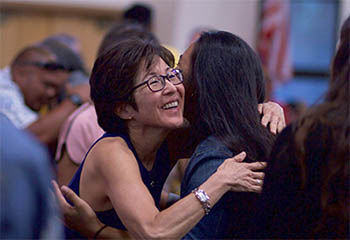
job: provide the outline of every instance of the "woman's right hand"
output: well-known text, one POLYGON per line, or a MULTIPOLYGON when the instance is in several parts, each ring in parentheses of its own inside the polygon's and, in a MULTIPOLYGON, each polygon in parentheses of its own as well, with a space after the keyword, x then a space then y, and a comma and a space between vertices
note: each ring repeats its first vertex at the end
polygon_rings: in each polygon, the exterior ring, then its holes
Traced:
POLYGON ((228 182, 231 191, 242 192, 255 192, 260 193, 262 189, 264 173, 260 171, 266 167, 266 162, 260 162, 248 163, 242 162, 246 156, 246 152, 241 152, 241 153, 231 158, 226 159, 219 167, 217 170, 217 172, 224 175, 228 182))

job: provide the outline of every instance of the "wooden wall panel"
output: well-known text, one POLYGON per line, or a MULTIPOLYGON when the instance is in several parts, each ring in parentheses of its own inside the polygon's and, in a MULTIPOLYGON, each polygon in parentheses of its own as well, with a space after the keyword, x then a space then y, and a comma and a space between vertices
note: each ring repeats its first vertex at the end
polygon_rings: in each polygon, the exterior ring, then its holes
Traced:
POLYGON ((0 15, 0 66, 1 68, 9 64, 15 55, 24 47, 35 43, 53 34, 62 33, 67 33, 77 37, 80 42, 82 51, 82 55, 87 66, 90 70, 92 68, 98 46, 104 34, 107 30, 120 16, 120 12, 116 11, 107 11, 101 12, 92 10, 88 11, 84 9, 58 9, 54 7, 47 7, 43 8, 35 5, 17 6, 9 4, 5 5, 5 7, 2 3, 0 15))

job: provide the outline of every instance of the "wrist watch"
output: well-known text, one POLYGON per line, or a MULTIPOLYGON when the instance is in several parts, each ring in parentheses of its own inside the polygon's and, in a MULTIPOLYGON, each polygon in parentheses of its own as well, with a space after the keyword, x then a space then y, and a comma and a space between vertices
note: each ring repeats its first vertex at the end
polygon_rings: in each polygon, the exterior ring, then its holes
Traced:
POLYGON ((211 209, 211 206, 209 202, 210 198, 209 197, 205 192, 205 191, 201 189, 195 188, 192 192, 194 193, 196 197, 200 202, 202 205, 203 209, 205 213, 205 215, 208 215, 211 209))
POLYGON ((73 94, 71 95, 70 95, 69 99, 70 99, 72 103, 79 107, 80 106, 83 104, 83 101, 81 97, 79 97, 81 96, 77 94, 73 94))

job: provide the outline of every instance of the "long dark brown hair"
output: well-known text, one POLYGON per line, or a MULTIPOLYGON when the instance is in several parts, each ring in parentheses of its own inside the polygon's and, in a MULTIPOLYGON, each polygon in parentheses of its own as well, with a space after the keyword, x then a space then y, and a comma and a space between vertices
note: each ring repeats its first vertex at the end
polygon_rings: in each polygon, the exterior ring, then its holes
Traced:
POLYGON ((185 90, 193 88, 193 94, 187 98, 187 102, 191 101, 194 106, 193 113, 189 114, 185 107, 185 113, 192 126, 193 138, 201 140, 213 134, 220 141, 230 149, 235 152, 246 151, 248 156, 249 161, 266 161, 272 145, 274 141, 274 137, 266 128, 262 126, 257 108, 259 103, 263 103, 265 96, 265 83, 260 60, 251 47, 243 40, 237 36, 231 33, 223 31, 203 32, 195 45, 191 56, 192 66, 192 75, 188 82, 189 87, 185 90))
POLYGON ((333 59, 331 69, 331 77, 329 89, 326 94, 324 102, 309 109, 305 115, 299 120, 295 126, 295 141, 297 152, 296 152, 302 175, 302 189, 305 185, 307 180, 306 171, 306 143, 310 134, 320 126, 325 129, 321 134, 320 140, 327 149, 326 163, 322 165, 321 170, 322 187, 321 192, 321 199, 322 217, 314 230, 316 234, 327 230, 327 222, 332 221, 337 223, 334 225, 337 236, 344 236, 348 235, 349 223, 349 169, 350 147, 350 131, 349 98, 350 82, 349 73, 350 63, 349 59, 350 35, 350 17, 348 17, 342 27, 340 41, 337 51, 333 59))

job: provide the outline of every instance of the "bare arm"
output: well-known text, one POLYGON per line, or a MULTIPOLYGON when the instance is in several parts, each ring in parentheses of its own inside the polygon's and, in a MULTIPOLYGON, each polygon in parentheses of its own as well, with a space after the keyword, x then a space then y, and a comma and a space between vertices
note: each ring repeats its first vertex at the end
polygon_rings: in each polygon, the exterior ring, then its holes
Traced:
MULTIPOLYGON (((138 239, 140 235, 146 238, 164 238, 168 237, 179 238, 187 232, 205 215, 201 205, 193 194, 189 194, 185 199, 179 201, 171 207, 164 211, 160 212, 154 206, 153 200, 149 196, 147 205, 150 205, 150 209, 145 212, 143 211, 146 207, 139 203, 129 209, 134 218, 144 218, 143 220, 138 219, 137 226, 143 223, 145 225, 138 231, 145 230, 145 235, 134 229, 133 235, 138 239), (147 212, 151 212, 152 216, 146 217, 141 216, 147 212)), ((237 163, 245 157, 245 153, 225 161, 219 168, 219 170, 203 184, 199 188, 204 189, 210 197, 210 202, 212 207, 227 189, 234 191, 246 191, 261 192, 261 180, 260 185, 256 185, 256 179, 263 179, 262 173, 254 172, 254 170, 258 170, 265 167, 267 164, 255 163, 237 163), (231 183, 227 186, 218 186, 224 181, 226 173, 229 173, 231 183)), ((64 186, 60 189, 75 206, 72 206, 67 203, 57 185, 55 185, 55 190, 66 224, 69 227, 88 237, 92 237, 103 225, 97 218, 91 207, 71 190, 64 186)), ((121 231, 107 226, 99 235, 99 238, 108 238, 110 239, 121 238, 126 235, 121 231)), ((145 198, 141 195, 141 199, 145 198)))
MULTIPOLYGON (((99 166, 105 166, 102 170, 102 177, 105 181, 105 186, 107 194, 119 216, 130 233, 133 237, 138 238, 155 239, 180 238, 193 228, 196 224, 204 215, 204 211, 201 204, 194 194, 190 194, 184 198, 178 201, 170 207, 160 212, 155 206, 153 198, 142 181, 136 160, 131 165, 129 161, 125 161, 126 157, 118 151, 118 155, 124 161, 114 161, 107 164, 99 163, 99 166), (137 201, 130 201, 130 199, 137 199, 137 201)), ((247 185, 255 191, 261 190, 261 185, 252 186, 256 182, 250 177, 262 179, 261 173, 256 173, 251 170, 264 167, 259 163, 237 163, 235 159, 227 159, 218 169, 206 182, 198 187, 204 190, 210 197, 210 203, 213 207, 217 201, 221 198, 223 194, 230 190, 247 190, 247 185)), ((243 153, 239 158, 246 157, 243 153)), ((114 155, 114 160, 118 157, 114 155)), ((261 184, 262 180, 257 182, 261 184)))
MULTIPOLYGON (((50 143, 58 137, 60 129, 66 119, 77 107, 71 100, 67 99, 63 101, 53 109, 43 116, 42 116, 37 120, 28 126, 27 129, 37 137, 41 142, 46 144, 50 143)), ((88 101, 89 97, 89 84, 82 84, 84 85, 79 85, 73 88, 70 92, 70 94, 76 93, 80 95, 83 101, 88 101)))
POLYGON ((27 129, 37 137, 41 142, 46 144, 50 143, 57 138, 61 127, 66 118, 77 108, 70 100, 65 100, 52 110, 43 116, 42 115, 39 119, 28 126, 27 129))

